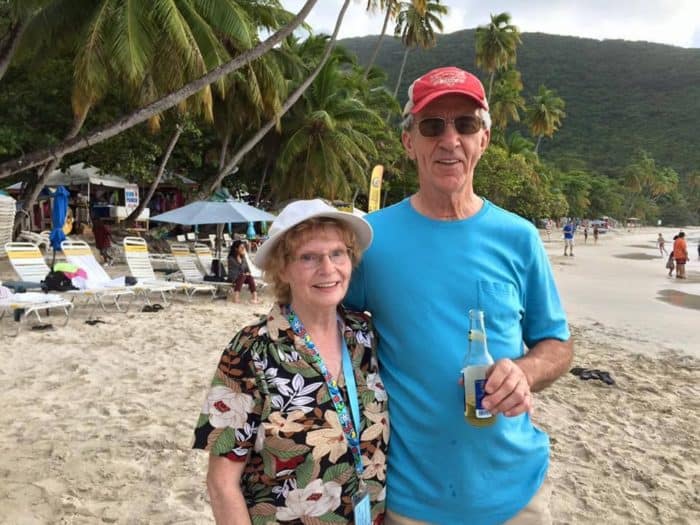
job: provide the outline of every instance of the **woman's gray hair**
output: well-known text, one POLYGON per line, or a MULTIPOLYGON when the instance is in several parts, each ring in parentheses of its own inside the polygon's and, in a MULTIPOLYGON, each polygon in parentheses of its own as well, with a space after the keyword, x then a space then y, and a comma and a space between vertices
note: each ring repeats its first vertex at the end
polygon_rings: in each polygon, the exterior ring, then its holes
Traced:
MULTIPOLYGON (((485 129, 490 130, 492 123, 491 119, 490 114, 486 109, 481 108, 477 108, 476 113, 477 116, 482 119, 485 129)), ((409 131, 412 127, 414 123, 415 119, 413 114, 409 113, 404 118, 401 123, 401 127, 402 131, 409 131)))

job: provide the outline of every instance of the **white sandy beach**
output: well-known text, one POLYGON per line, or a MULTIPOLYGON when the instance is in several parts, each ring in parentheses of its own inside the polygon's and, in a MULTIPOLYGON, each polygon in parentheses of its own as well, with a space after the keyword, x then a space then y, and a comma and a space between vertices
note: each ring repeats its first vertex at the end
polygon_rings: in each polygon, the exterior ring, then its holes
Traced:
MULTIPOLYGON (((78 309, 67 327, 45 332, 23 330, 17 338, 0 337, 0 394, 3 408, 0 418, 0 524, 82 524, 105 523, 144 524, 213 524, 204 486, 206 454, 191 450, 192 432, 204 393, 222 349, 237 329, 264 313, 270 305, 237 305, 201 298, 189 303, 178 300, 164 312, 142 313, 135 307, 128 314, 101 313, 104 324, 85 325, 86 309, 78 309)), ((700 305, 700 262, 696 257, 700 229, 687 229, 692 257, 686 282, 668 278, 654 241, 660 230, 669 242, 676 230, 643 229, 602 235, 597 246, 577 238, 576 257, 562 257, 563 245, 556 233, 546 244, 571 322, 576 345, 575 366, 608 370, 618 383, 611 387, 596 380, 584 381, 569 374, 537 397, 535 419, 552 437, 553 515, 557 524, 700 524, 700 340, 695 333, 700 305)), ((0 261, 0 279, 13 277, 7 261, 0 261)))

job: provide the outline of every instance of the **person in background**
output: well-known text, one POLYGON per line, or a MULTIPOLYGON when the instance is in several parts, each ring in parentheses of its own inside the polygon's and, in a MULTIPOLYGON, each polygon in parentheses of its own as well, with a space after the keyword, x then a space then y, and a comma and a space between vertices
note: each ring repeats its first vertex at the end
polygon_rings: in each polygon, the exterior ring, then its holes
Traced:
POLYGON ((583 232, 584 238, 584 244, 587 244, 588 234, 588 226, 586 225, 585 224, 583 232))
POLYGON ((599 229, 597 225, 594 225, 593 230, 594 244, 597 244, 599 236, 599 229))
POLYGON ((660 253, 662 257, 668 254, 665 248, 665 240, 661 232, 660 234, 659 232, 657 240, 657 245, 659 249, 660 253))
POLYGON ((378 357, 390 400, 392 436, 387 473, 387 511, 384 524, 492 525, 499 524, 551 523, 548 500, 552 485, 546 481, 549 459, 549 437, 530 420, 534 393, 544 389, 568 370, 574 353, 568 325, 544 247, 536 228, 530 222, 499 207, 473 192, 474 171, 490 140, 490 113, 483 86, 475 76, 454 66, 434 69, 411 84, 404 113, 402 140, 407 156, 417 164, 419 191, 399 203, 365 216, 374 229, 375 239, 353 275, 345 306, 370 312, 378 334, 378 357), (465 421, 464 388, 458 382, 467 350, 470 309, 484 310, 489 349, 496 362, 488 371, 483 406, 497 417, 492 427, 478 428, 465 421))
POLYGON ((687 243, 685 239, 685 232, 681 231, 679 233, 674 241, 673 250, 673 255, 676 266, 676 279, 686 279, 686 271, 685 266, 689 259, 687 243))
POLYGON ((387 396, 378 369, 370 316, 339 307, 347 289, 353 267, 372 240, 372 230, 364 219, 336 210, 319 199, 292 202, 274 220, 268 237, 255 255, 255 264, 264 270, 278 301, 262 320, 239 331, 223 353, 195 430, 195 447, 210 451, 207 484, 216 524, 281 524, 324 523, 368 525, 383 522, 387 447, 389 439, 387 396))
POLYGON ((255 280, 250 271, 246 257, 246 242, 242 240, 235 240, 231 247, 227 258, 229 279, 233 285, 232 290, 232 301, 237 303, 240 302, 240 294, 243 284, 247 284, 252 297, 250 302, 257 305, 259 302, 255 280))
POLYGON ((564 256, 569 255, 573 257, 574 255, 573 251, 574 241, 574 236, 575 228, 573 223, 570 219, 563 227, 564 243, 564 256))
POLYGON ((112 254, 112 235, 111 230, 107 224, 99 217, 95 217, 93 220, 93 233, 95 240, 95 244, 103 260, 103 264, 111 266, 114 262, 114 258, 112 254))

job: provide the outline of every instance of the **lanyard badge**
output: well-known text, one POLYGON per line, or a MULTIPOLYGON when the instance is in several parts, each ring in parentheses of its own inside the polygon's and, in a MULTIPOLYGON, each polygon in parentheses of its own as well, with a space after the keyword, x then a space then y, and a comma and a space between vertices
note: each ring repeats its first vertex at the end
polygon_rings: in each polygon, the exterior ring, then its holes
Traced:
POLYGON ((354 520, 354 525, 372 525, 371 514, 370 496, 362 476, 364 468, 361 455, 359 434, 360 424, 360 413, 358 397, 354 374, 349 352, 345 339, 341 335, 343 370, 352 416, 351 420, 348 410, 336 381, 329 372, 315 345, 297 315, 292 311, 291 307, 287 307, 287 316, 291 327, 295 334, 301 338, 310 352, 313 361, 318 367, 327 385, 335 409, 345 437, 352 454, 359 484, 358 490, 352 497, 354 520))

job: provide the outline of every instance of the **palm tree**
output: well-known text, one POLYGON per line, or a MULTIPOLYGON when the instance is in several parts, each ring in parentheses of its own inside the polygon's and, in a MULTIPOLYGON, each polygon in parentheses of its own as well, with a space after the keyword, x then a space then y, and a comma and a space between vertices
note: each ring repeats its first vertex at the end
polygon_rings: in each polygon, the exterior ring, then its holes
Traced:
POLYGON ((439 0, 431 2, 424 2, 422 10, 416 7, 416 2, 401 2, 395 29, 395 35, 400 36, 405 49, 401 66, 393 94, 396 98, 402 78, 408 54, 411 48, 418 47, 426 49, 436 46, 435 28, 442 32, 443 26, 439 16, 448 14, 448 8, 440 4, 439 0))
MULTIPOLYGON (((145 0, 115 2, 107 0, 81 5, 80 13, 75 13, 79 28, 70 39, 76 50, 72 103, 75 122, 66 139, 72 139, 80 131, 90 109, 116 84, 140 103, 148 102, 175 89, 185 81, 200 76, 230 58, 218 38, 219 34, 247 48, 251 48, 251 32, 245 11, 234 2, 230 2, 225 11, 215 5, 197 11, 195 2, 187 1, 174 6, 170 2, 145 0)), ((26 33, 27 40, 26 47, 40 51, 53 43, 45 38, 52 32, 65 31, 66 11, 75 10, 78 3, 70 0, 53 0, 31 21, 26 33)), ((212 120, 212 96, 210 86, 206 86, 191 99, 183 101, 179 109, 184 112, 193 108, 212 120)), ((60 162, 62 156, 56 155, 42 170, 25 195, 23 206, 29 210, 36 200, 48 176, 60 162)), ((151 116, 151 128, 158 129, 159 115, 151 116)))
POLYGON ((256 132, 244 143, 239 148, 225 166, 221 168, 215 179, 199 195, 206 196, 214 192, 219 186, 226 175, 234 172, 243 157, 260 142, 271 129, 277 124, 279 120, 302 96, 323 69, 332 52, 350 0, 345 0, 338 15, 334 30, 317 65, 305 80, 290 94, 278 113, 256 132))
POLYGON ((495 83, 493 92, 490 98, 490 112, 494 127, 505 130, 510 121, 516 122, 520 122, 520 110, 525 109, 525 101, 520 94, 523 87, 520 72, 514 69, 508 69, 500 75, 495 83))
POLYGON ((4 3, 0 1, 0 17, 8 21, 5 35, 0 35, 0 79, 2 79, 12 61, 27 28, 31 20, 49 0, 6 0, 4 3))
POLYGON ((554 90, 547 89, 544 85, 540 85, 539 90, 537 95, 533 97, 533 101, 526 111, 528 125, 533 136, 538 137, 534 152, 538 153, 543 136, 552 137, 555 131, 559 129, 562 119, 567 115, 564 111, 565 103, 563 99, 559 98, 554 90))
POLYGON ((476 27, 476 65, 490 73, 488 95, 489 99, 492 91, 495 73, 515 63, 517 47, 521 42, 519 29, 510 23, 511 19, 509 13, 502 13, 497 15, 491 15, 491 21, 488 25, 476 27))
POLYGON ((527 160, 534 161, 536 160, 536 156, 534 153, 534 143, 528 139, 522 136, 520 132, 516 131, 508 135, 505 145, 505 149, 509 156, 520 155, 524 156, 527 160))
POLYGON ((391 17, 396 16, 399 4, 398 0, 368 0, 367 7, 367 11, 378 9, 385 11, 385 15, 381 32, 377 39, 374 49, 366 67, 364 74, 364 78, 368 77, 369 73, 375 62, 377 57, 391 17))
POLYGON ((55 156, 62 156, 96 144, 114 136, 180 103, 212 83, 237 70, 266 53, 288 36, 301 24, 315 4, 317 0, 307 0, 296 16, 260 44, 215 68, 196 80, 189 82, 175 91, 125 116, 82 137, 75 137, 52 147, 43 149, 0 164, 0 179, 43 164, 55 156))
POLYGON ((339 70, 337 57, 332 57, 324 66, 311 86, 285 122, 287 138, 277 162, 275 192, 278 200, 283 200, 292 196, 307 198, 319 195, 331 199, 351 200, 354 188, 365 188, 367 183, 366 173, 369 167, 369 155, 376 155, 376 147, 366 131, 368 126, 383 126, 383 122, 377 113, 368 109, 356 95, 347 81, 347 74, 339 70))

